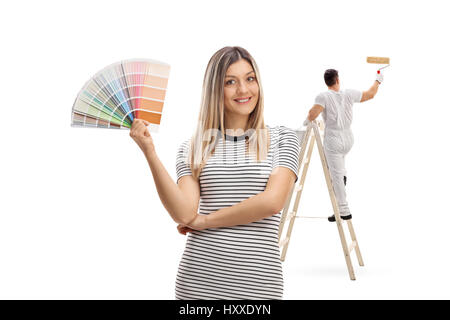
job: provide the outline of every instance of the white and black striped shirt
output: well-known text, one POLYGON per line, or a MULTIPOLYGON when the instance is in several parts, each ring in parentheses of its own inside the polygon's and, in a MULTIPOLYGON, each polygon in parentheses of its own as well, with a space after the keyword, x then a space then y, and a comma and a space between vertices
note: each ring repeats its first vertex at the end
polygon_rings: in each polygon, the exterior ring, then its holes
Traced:
MULTIPOLYGON (((281 212, 270 217, 247 224, 230 227, 214 228, 188 233, 187 243, 180 263, 176 280, 176 299, 281 299, 283 294, 283 277, 278 244, 278 231, 281 212)), ((286 167, 292 170, 297 178, 300 143, 295 131, 283 126, 267 127, 270 133, 270 146, 267 158, 260 163, 245 154, 245 135, 235 137, 226 135, 225 143, 220 136, 215 152, 208 160, 199 177, 200 187, 199 214, 208 214, 236 204, 265 190, 266 185, 272 170, 279 166, 286 167)), ((176 164, 177 182, 180 177, 192 174, 187 159, 191 140, 187 140, 179 147, 176 164)))

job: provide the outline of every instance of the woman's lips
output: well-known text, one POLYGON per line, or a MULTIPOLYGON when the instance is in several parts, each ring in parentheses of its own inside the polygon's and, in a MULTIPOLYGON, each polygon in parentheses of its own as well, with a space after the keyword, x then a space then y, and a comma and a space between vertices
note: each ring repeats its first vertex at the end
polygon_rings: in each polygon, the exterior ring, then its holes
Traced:
POLYGON ((240 104, 244 104, 249 102, 251 99, 251 97, 248 97, 244 98, 234 99, 234 101, 240 104))

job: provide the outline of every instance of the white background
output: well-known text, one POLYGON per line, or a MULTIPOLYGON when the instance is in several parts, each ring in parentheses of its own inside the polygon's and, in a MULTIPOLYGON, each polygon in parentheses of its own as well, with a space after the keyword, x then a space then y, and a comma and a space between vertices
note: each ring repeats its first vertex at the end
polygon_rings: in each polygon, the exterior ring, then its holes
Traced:
MULTIPOLYGON (((348 198, 354 217, 353 221, 366 266, 360 269, 353 255, 357 281, 349 280, 335 225, 322 220, 297 220, 284 267, 285 299, 448 299, 450 282, 448 181, 447 124, 450 113, 448 99, 449 66, 448 30, 450 26, 444 1, 318 1, 303 3, 295 1, 18 1, 5 3, 0 12, 1 46, 1 109, 3 113, 0 136, 1 149, 0 168, 0 299, 173 299, 176 273, 185 242, 161 204, 146 159, 125 130, 70 128, 71 109, 77 93, 88 79, 100 69, 119 60, 139 57, 165 61, 172 66, 160 132, 153 134, 159 156, 171 176, 175 178, 175 156, 179 144, 191 136, 198 116, 203 76, 208 61, 215 51, 227 45, 241 45, 254 56, 260 69, 265 98, 265 120, 267 124, 299 127, 313 103, 315 95, 324 90, 323 71, 331 67, 339 70, 343 87, 367 90, 373 82, 377 65, 366 64, 366 56, 388 56, 392 60, 375 100, 354 107, 355 145, 348 157, 348 198)), ((332 213, 316 151, 299 208, 304 214, 326 216, 332 213)))

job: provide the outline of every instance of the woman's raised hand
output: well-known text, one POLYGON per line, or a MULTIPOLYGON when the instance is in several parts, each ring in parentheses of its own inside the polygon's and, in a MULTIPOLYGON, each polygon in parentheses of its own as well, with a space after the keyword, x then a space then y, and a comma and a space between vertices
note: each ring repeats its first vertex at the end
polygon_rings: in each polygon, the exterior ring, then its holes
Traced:
POLYGON ((154 143, 153 145, 153 140, 146 126, 150 123, 146 121, 141 119, 134 119, 130 132, 130 135, 144 153, 151 152, 155 152, 154 143))

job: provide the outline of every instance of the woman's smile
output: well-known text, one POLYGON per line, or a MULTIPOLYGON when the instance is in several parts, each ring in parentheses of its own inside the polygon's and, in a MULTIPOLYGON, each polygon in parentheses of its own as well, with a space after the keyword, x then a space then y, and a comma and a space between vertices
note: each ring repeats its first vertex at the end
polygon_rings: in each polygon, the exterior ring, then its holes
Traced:
POLYGON ((233 100, 240 104, 244 104, 249 102, 250 101, 252 97, 246 97, 242 98, 238 98, 233 100))

